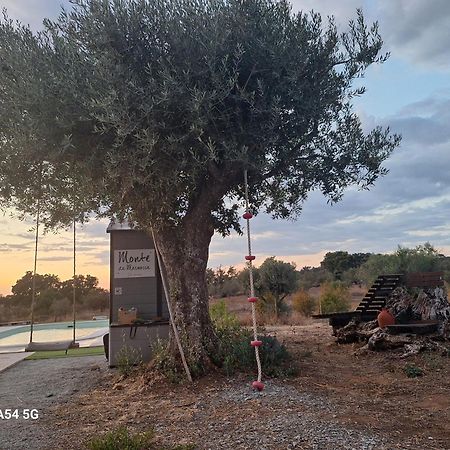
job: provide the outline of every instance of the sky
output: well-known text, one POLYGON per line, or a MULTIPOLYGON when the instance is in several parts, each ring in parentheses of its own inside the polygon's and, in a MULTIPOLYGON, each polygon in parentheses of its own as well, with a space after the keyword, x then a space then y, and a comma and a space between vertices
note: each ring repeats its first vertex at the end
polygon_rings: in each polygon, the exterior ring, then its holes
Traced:
MULTIPOLYGON (((352 252, 392 252, 398 245, 413 246, 429 241, 445 254, 450 254, 450 0, 294 0, 294 10, 309 11, 313 9, 325 16, 333 14, 342 31, 361 7, 368 22, 377 20, 385 45, 384 50, 391 53, 390 59, 382 65, 370 67, 362 81, 367 89, 365 95, 355 101, 354 107, 367 131, 376 125, 388 126, 403 137, 401 145, 385 164, 389 171, 369 192, 349 189, 341 202, 330 206, 320 193, 313 192, 304 205, 303 212, 297 221, 275 221, 262 213, 252 221, 253 249, 259 262, 270 256, 296 263, 297 267, 318 266, 326 252, 341 250, 352 252)), ((21 222, 7 215, 0 218, 0 293, 7 294, 16 280, 33 267, 33 222, 21 222)), ((107 222, 93 221, 78 231, 77 273, 97 275, 102 286, 109 287, 109 238, 105 231, 107 222)), ((72 235, 70 230, 55 235, 51 234, 40 237, 38 273, 56 273, 62 279, 70 278, 72 271, 72 235)), ((40 29, 43 17, 55 18, 61 5, 69 2, 54 0, 0 0, 0 8, 6 7, 11 17, 29 24, 34 29, 40 29)), ((226 238, 214 236, 210 250, 209 267, 233 265, 241 268, 246 246, 245 237, 234 234, 226 238)))

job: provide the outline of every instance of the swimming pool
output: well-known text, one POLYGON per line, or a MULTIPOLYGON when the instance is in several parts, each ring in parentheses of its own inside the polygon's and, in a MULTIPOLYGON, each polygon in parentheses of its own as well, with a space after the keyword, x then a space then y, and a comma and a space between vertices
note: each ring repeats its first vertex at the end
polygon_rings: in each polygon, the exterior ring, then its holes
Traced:
MULTIPOLYGON (((30 333, 30 325, 17 325, 19 326, 0 327, 0 353, 16 351, 23 351, 29 341, 30 333)), ((102 345, 102 336, 108 332, 109 320, 96 320, 94 321, 82 321, 76 322, 76 340, 82 346, 102 345)), ((39 324, 34 325, 33 337, 33 341, 38 342, 49 342, 56 341, 71 340, 73 336, 73 322, 57 322, 59 323, 39 324)))

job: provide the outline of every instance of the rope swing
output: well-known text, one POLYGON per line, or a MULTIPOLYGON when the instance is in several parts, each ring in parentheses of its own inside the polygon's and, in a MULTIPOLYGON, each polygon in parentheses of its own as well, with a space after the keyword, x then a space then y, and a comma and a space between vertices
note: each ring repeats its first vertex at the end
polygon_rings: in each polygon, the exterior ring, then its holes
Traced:
POLYGON ((259 348, 262 344, 262 341, 258 340, 256 316, 256 303, 259 299, 255 296, 253 272, 253 266, 252 261, 256 259, 254 255, 252 255, 251 246, 250 220, 253 216, 249 208, 248 182, 247 170, 244 171, 245 201, 245 208, 246 212, 242 215, 246 222, 247 233, 248 253, 245 257, 249 269, 250 295, 248 300, 251 304, 252 312, 253 334, 254 340, 252 340, 250 344, 254 348, 258 374, 257 380, 252 383, 253 388, 259 391, 264 390, 264 385, 261 380, 262 378, 262 370, 259 352, 259 348))
POLYGON ((72 340, 53 342, 37 342, 33 341, 34 326, 35 324, 36 292, 37 265, 38 259, 39 232, 41 215, 42 181, 42 164, 39 176, 39 194, 36 203, 35 239, 34 258, 34 264, 32 280, 32 292, 30 318, 30 331, 29 344, 26 346, 25 351, 40 351, 65 350, 67 355, 67 349, 78 347, 76 340, 76 236, 76 227, 75 198, 73 205, 74 210, 73 213, 73 275, 72 298, 72 327, 73 329, 72 340))
POLYGON ((36 295, 36 274, 37 270, 38 250, 39 235, 40 217, 40 198, 38 198, 37 203, 36 223, 35 236, 34 262, 32 282, 32 297, 31 301, 30 322, 30 335, 29 342, 31 343, 33 342, 34 320, 34 314, 36 295))

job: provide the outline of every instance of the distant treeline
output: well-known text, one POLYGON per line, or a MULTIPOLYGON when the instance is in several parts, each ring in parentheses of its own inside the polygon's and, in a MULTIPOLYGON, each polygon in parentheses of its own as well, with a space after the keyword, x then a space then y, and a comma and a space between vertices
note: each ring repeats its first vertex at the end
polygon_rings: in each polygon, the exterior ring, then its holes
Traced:
MULTIPOLYGON (((306 266, 299 270, 291 263, 291 269, 287 270, 284 262, 284 267, 274 264, 266 264, 270 258, 265 261, 261 267, 267 279, 272 279, 274 283, 282 281, 280 277, 286 277, 286 273, 290 272, 294 273, 295 283, 293 290, 306 290, 326 283, 338 281, 347 286, 354 284, 370 286, 379 274, 438 271, 443 271, 445 280, 450 283, 450 258, 440 254, 429 242, 414 248, 399 247, 392 254, 352 253, 345 251, 328 252, 325 256, 319 267, 312 267, 306 266)), ((214 297, 224 297, 243 294, 247 293, 248 276, 246 270, 238 271, 232 266, 226 270, 220 267, 216 270, 208 269, 207 278, 210 295, 214 297)), ((259 273, 260 269, 256 269, 256 283, 260 282, 259 273)))
MULTIPOLYGON (((72 315, 73 305, 73 279, 62 281, 56 275, 48 274, 43 275, 37 274, 35 282, 36 299, 35 304, 35 321, 53 321, 69 319, 72 315)), ((33 275, 31 271, 27 271, 24 276, 15 283, 11 290, 13 294, 5 296, 0 296, 0 323, 26 320, 30 318, 33 284, 33 275)), ((75 279, 76 312, 79 318, 87 318, 95 312, 103 313, 109 308, 109 291, 98 287, 98 279, 90 275, 78 275, 75 279)))

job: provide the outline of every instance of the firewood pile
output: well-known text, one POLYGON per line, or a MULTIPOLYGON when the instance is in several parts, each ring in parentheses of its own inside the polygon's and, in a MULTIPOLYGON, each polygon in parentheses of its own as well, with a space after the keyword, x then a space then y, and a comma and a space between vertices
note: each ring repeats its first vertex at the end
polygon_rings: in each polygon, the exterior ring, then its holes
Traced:
POLYGON ((336 341, 341 344, 359 342, 366 343, 356 352, 363 353, 370 351, 393 350, 401 353, 401 357, 406 357, 426 350, 431 351, 437 351, 447 356, 450 355, 450 304, 448 300, 446 287, 442 286, 430 288, 408 288, 404 286, 399 286, 388 296, 386 303, 386 309, 395 317, 396 325, 380 328, 376 319, 369 322, 359 322, 354 319, 345 326, 335 331, 336 341))

